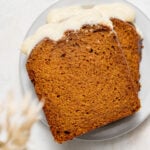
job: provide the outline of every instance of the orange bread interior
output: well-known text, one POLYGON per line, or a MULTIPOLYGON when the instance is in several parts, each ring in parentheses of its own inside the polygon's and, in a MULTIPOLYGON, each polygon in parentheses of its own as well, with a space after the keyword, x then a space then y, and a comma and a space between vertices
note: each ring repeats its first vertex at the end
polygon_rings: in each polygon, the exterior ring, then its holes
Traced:
MULTIPOLYGON (((116 34, 108 27, 100 25, 87 25, 76 31, 67 31, 62 39, 56 42, 46 38, 36 45, 36 46, 32 51, 27 61, 26 67, 30 78, 34 85, 38 97, 45 100, 44 111, 51 130, 54 137, 57 142, 61 143, 65 141, 70 140, 77 136, 79 136, 92 130, 133 114, 140 108, 140 102, 135 91, 124 54, 118 42, 116 34)), ((117 23, 114 19, 114 24, 117 23)), ((137 75, 135 80, 138 80, 137 75)), ((139 55, 137 55, 139 62, 139 55)), ((136 67, 135 72, 137 72, 136 67)), ((119 32, 117 32, 118 36, 119 32)))

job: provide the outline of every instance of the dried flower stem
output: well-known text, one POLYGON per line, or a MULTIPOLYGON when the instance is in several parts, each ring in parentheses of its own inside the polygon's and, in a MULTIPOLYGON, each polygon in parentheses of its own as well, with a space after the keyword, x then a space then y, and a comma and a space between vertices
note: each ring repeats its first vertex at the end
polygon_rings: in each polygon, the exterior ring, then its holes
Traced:
POLYGON ((0 106, 0 150, 24 150, 26 149, 26 145, 28 141, 30 136, 30 132, 33 125, 36 122, 40 119, 40 117, 39 113, 42 107, 43 107, 43 103, 41 103, 35 104, 35 101, 31 101, 31 97, 28 95, 25 96, 21 102, 16 101, 13 97, 12 94, 8 94, 8 96, 6 100, 5 101, 1 101, 0 106))

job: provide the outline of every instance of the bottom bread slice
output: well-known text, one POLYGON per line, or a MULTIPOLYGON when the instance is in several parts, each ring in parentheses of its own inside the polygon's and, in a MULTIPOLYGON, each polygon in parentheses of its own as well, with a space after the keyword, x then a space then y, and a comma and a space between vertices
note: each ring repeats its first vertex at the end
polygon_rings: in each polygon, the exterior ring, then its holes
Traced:
POLYGON ((129 67, 133 81, 134 87, 137 92, 138 93, 140 89, 140 85, 139 81, 140 77, 139 67, 141 59, 142 40, 142 39, 136 30, 135 26, 130 23, 114 18, 110 20, 112 20, 114 27, 115 32, 116 30, 117 36, 118 38, 122 49, 125 55, 127 62, 127 63, 129 66, 129 67))
POLYGON ((51 130, 54 137, 57 142, 61 143, 65 141, 70 140, 77 136, 81 135, 97 128, 133 114, 140 108, 140 102, 134 89, 124 55, 120 47, 115 33, 108 27, 100 25, 87 25, 76 31, 67 31, 62 39, 56 42, 49 39, 44 39, 39 43, 36 46, 32 51, 27 61, 26 67, 30 78, 34 85, 38 97, 45 100, 44 111, 51 130))

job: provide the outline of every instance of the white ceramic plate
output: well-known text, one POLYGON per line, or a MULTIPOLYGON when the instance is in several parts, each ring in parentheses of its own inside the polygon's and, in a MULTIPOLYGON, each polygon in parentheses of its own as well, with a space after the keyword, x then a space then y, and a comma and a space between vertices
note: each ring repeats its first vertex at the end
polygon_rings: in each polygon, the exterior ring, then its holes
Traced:
MULTIPOLYGON (((148 116, 150 112, 150 60, 150 35, 148 31, 149 31, 150 23, 149 19, 138 9, 134 6, 131 6, 135 8, 136 14, 136 23, 141 30, 143 34, 144 39, 143 44, 144 44, 144 48, 142 51, 142 60, 140 66, 141 79, 140 81, 142 86, 139 95, 141 102, 142 107, 139 112, 134 115, 121 120, 103 127, 97 129, 91 132, 77 138, 79 138, 85 140, 105 140, 120 136, 126 133, 127 133, 135 128, 145 120, 148 116)), ((26 36, 27 37, 35 32, 37 28, 46 23, 46 17, 49 11, 49 10, 60 7, 75 5, 90 5, 103 3, 122 2, 127 2, 123 0, 71 0, 65 0, 61 1, 61 0, 51 6, 40 15, 35 21, 29 30, 26 36)), ((20 79, 23 93, 25 93, 29 91, 32 91, 33 97, 36 98, 37 97, 34 91, 33 85, 31 83, 28 77, 25 67, 27 56, 21 53, 20 56, 20 79)), ((42 119, 43 124, 47 125, 45 118, 43 113, 43 121, 42 119)))

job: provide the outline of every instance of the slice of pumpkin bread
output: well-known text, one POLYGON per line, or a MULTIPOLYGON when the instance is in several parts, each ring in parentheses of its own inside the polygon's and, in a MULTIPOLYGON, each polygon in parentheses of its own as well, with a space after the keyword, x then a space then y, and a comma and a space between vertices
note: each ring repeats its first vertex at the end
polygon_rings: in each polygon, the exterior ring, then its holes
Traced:
POLYGON ((119 45, 116 34, 108 27, 100 25, 87 25, 76 31, 67 31, 61 40, 53 41, 47 38, 43 39, 32 51, 27 61, 26 67, 30 78, 34 85, 38 97, 45 100, 44 111, 54 137, 57 142, 61 143, 88 132, 94 129, 108 124, 115 121, 133 114, 140 108, 140 102, 134 89, 126 61, 123 53, 119 45))
POLYGON ((124 53, 128 64, 130 69, 134 84, 134 87, 137 92, 140 90, 140 85, 139 81, 140 75, 139 70, 139 66, 141 58, 142 40, 142 39, 138 33, 137 32, 135 28, 131 23, 125 22, 115 18, 114 18, 110 20, 112 21, 114 26, 114 30, 116 31, 118 38, 119 41, 122 49, 124 53))

